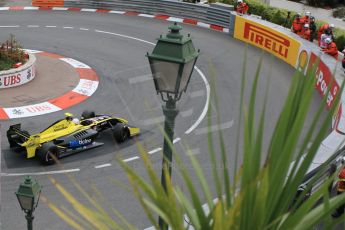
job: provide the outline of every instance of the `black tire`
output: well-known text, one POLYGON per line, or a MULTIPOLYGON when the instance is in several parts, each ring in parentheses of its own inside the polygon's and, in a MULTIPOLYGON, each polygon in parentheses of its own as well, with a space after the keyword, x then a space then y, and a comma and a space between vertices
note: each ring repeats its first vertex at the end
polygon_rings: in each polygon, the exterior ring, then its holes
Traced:
POLYGON ((128 128, 125 124, 121 123, 119 123, 111 130, 113 131, 113 135, 115 139, 118 143, 121 143, 125 141, 130 137, 130 133, 128 128))
POLYGON ((50 142, 43 144, 42 147, 37 150, 37 156, 41 163, 45 165, 51 165, 55 163, 56 159, 58 159, 59 155, 59 150, 57 146, 50 142))
POLYGON ((90 111, 87 110, 83 111, 83 112, 81 116, 82 119, 86 119, 95 117, 96 116, 94 111, 90 111))

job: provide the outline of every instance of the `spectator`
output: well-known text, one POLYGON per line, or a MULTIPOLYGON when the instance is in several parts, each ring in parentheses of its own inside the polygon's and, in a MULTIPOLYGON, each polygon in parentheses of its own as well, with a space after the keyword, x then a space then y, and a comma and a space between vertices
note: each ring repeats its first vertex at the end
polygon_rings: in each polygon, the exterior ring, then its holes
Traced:
POLYGON ((302 17, 301 20, 303 24, 310 24, 310 18, 311 14, 308 10, 305 14, 306 15, 302 17))
POLYGON ((298 34, 302 31, 302 28, 303 24, 300 17, 301 15, 298 13, 297 13, 294 18, 292 25, 291 30, 293 33, 298 34))
POLYGON ((333 32, 334 24, 330 24, 330 25, 326 23, 326 24, 323 25, 319 28, 318 33, 318 42, 320 47, 321 38, 322 34, 324 34, 326 30, 330 30, 331 35, 333 36, 333 32))
POLYGON ((326 39, 329 38, 332 40, 332 36, 330 30, 331 29, 326 29, 324 32, 324 34, 322 34, 320 40, 319 44, 320 48, 326 48, 327 44, 326 43, 326 39))
POLYGON ((317 29, 315 21, 315 17, 311 16, 310 19, 309 30, 310 28, 311 34, 310 41, 313 42, 314 38, 315 38, 317 29))
POLYGON ((301 37, 309 41, 311 40, 311 31, 309 27, 309 24, 304 24, 302 32, 301 37))
POLYGON ((336 45, 334 41, 333 42, 331 38, 326 38, 325 41, 326 45, 327 44, 326 48, 323 48, 322 51, 332 56, 337 60, 338 60, 338 50, 336 45))
POLYGON ((236 12, 240 14, 247 14, 249 10, 249 6, 244 2, 242 1, 244 0, 237 0, 236 12))

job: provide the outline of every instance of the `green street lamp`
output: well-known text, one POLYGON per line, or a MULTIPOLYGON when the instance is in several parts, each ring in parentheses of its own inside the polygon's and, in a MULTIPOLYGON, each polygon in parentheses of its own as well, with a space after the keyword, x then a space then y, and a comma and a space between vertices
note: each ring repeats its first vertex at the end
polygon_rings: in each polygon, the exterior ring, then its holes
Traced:
POLYGON ((26 176, 24 182, 20 184, 19 188, 18 189, 15 193, 22 209, 26 214, 27 224, 27 228, 28 230, 32 230, 32 226, 33 220, 34 218, 33 213, 38 204, 40 196, 41 191, 41 187, 36 180, 31 178, 30 176, 26 176))
MULTIPOLYGON (((172 154, 171 143, 173 142, 175 119, 178 113, 178 109, 176 107, 176 103, 181 97, 182 93, 186 91, 188 85, 200 50, 196 50, 189 34, 186 37, 179 32, 183 28, 175 23, 169 27, 170 31, 168 34, 160 36, 152 54, 147 53, 147 55, 150 65, 155 87, 157 94, 160 94, 163 101, 167 104, 162 107, 165 118, 164 130, 165 132, 166 138, 164 138, 163 153, 162 169, 161 184, 166 191, 165 168, 171 177, 171 172, 172 154)), ((168 229, 168 226, 160 216, 159 221, 159 225, 161 229, 168 229)))

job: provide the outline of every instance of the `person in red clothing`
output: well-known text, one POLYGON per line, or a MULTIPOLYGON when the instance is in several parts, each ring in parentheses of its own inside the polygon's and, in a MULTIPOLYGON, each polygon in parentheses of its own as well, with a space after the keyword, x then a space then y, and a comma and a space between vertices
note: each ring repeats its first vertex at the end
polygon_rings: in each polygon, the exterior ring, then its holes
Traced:
POLYGON ((302 30, 303 24, 300 17, 301 16, 298 12, 295 16, 295 17, 292 24, 291 31, 296 34, 299 34, 302 30))
POLYGON ((319 28, 318 33, 318 42, 320 47, 321 38, 322 34, 324 34, 326 30, 330 31, 330 32, 333 37, 333 32, 334 24, 327 24, 327 23, 323 25, 319 28))
POLYGON ((302 32, 301 37, 309 41, 310 41, 311 37, 311 31, 309 27, 309 26, 308 22, 307 24, 304 24, 302 32))
POLYGON ((323 48, 322 51, 332 56, 337 60, 338 60, 338 50, 335 42, 330 38, 326 38, 325 41, 326 45, 327 44, 326 48, 323 48))
MULTIPOLYGON (((337 195, 341 194, 345 192, 345 166, 343 166, 343 167, 340 171, 338 175, 338 179, 339 177, 337 184, 337 195)), ((338 207, 334 213, 332 213, 332 216, 336 218, 341 216, 342 215, 343 215, 345 207, 345 204, 343 204, 339 207, 338 207)), ((345 161, 344 157, 342 160, 342 164, 344 165, 345 161)))
POLYGON ((306 15, 302 17, 301 20, 303 24, 310 24, 310 18, 311 14, 308 10, 305 14, 306 15))
POLYGON ((238 0, 237 2, 236 11, 237 13, 242 14, 247 14, 249 10, 249 6, 244 2, 242 1, 244 0, 238 0))

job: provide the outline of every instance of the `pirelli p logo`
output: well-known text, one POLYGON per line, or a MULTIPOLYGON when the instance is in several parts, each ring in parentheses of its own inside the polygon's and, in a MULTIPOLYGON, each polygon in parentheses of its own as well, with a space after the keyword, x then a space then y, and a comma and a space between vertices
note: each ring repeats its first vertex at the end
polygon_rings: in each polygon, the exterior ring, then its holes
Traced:
POLYGON ((245 22, 244 31, 244 39, 246 39, 255 44, 265 49, 267 49, 281 57, 286 58, 288 57, 288 54, 290 46, 290 41, 283 37, 270 31, 258 26, 245 22))

